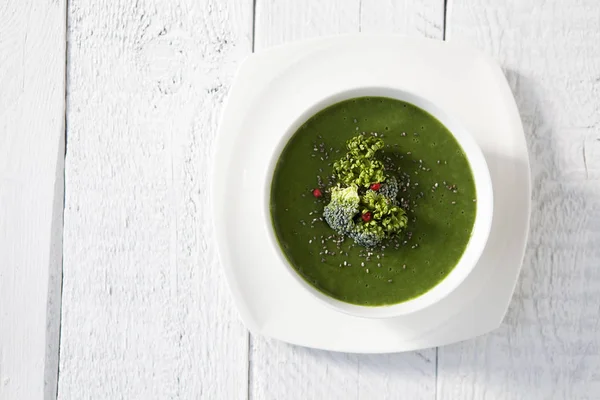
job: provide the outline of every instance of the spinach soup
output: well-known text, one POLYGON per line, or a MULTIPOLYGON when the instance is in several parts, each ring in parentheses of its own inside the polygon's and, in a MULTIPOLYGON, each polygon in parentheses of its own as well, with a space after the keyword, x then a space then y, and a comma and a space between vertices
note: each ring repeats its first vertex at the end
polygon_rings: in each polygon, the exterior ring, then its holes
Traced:
POLYGON ((397 304, 424 294, 446 277, 458 263, 469 241, 476 215, 476 193, 473 175, 463 150, 449 130, 427 112, 409 103, 382 97, 360 97, 340 102, 321 111, 306 121, 288 141, 276 165, 271 186, 270 207, 274 231, 282 251, 291 265, 308 283, 329 296, 353 304, 375 306, 397 304))

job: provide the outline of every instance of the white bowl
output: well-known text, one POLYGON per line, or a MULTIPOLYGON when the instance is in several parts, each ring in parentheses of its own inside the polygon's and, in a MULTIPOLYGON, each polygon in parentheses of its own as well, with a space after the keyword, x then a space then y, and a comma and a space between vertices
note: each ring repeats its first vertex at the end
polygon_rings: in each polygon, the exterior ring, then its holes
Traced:
POLYGON ((370 318, 387 318, 412 313, 433 305, 446 297, 462 283, 476 265, 485 247, 492 223, 493 209, 493 193, 491 180, 487 164, 480 148, 470 133, 455 119, 427 99, 403 90, 381 87, 366 87, 348 90, 328 96, 308 107, 290 124, 271 157, 270 167, 265 177, 264 187, 266 192, 264 205, 266 218, 264 222, 268 227, 271 246, 275 247, 283 265, 300 286, 321 302, 334 309, 354 316, 370 318), (476 215, 470 238, 465 250, 454 269, 437 285, 425 293, 415 298, 397 304, 380 306, 362 306, 340 301, 321 292, 302 278, 285 257, 276 237, 270 216, 270 190, 276 164, 287 142, 305 122, 319 111, 344 100, 365 96, 387 97, 410 103, 426 111, 440 121, 453 135, 462 148, 470 164, 474 179, 477 199, 476 215))

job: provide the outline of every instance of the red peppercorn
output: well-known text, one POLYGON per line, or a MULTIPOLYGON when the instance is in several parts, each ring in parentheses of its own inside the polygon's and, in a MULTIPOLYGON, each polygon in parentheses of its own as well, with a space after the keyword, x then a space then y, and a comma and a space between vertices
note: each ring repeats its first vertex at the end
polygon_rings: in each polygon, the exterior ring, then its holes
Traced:
POLYGON ((322 193, 320 189, 319 188, 315 188, 312 192, 313 196, 317 198, 318 198, 322 197, 322 193))
POLYGON ((378 191, 380 189, 381 185, 378 181, 377 183, 374 183, 370 185, 370 189, 374 191, 378 191))
POLYGON ((365 212, 367 213, 362 214, 362 220, 365 222, 369 222, 372 218, 372 213, 370 212, 365 212))

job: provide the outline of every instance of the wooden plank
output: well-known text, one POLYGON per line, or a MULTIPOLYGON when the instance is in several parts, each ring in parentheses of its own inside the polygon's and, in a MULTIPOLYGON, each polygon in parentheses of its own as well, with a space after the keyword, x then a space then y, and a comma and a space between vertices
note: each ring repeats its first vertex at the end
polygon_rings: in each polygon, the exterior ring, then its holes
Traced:
MULTIPOLYGON (((395 399, 399 397, 410 399, 432 399, 435 395, 436 349, 410 353, 387 355, 362 355, 335 353, 297 347, 259 337, 252 336, 250 352, 250 397, 257 399, 297 398, 302 399, 353 399, 362 398, 395 399)), ((395 33, 442 38, 443 1, 430 2, 410 1, 341 0, 324 2, 315 0, 301 2, 273 0, 258 0, 257 4, 255 48, 259 50, 275 45, 313 37, 356 32, 395 33)))
POLYGON ((450 40, 469 43, 483 49, 499 61, 505 71, 521 112, 530 152, 533 182, 533 209, 530 239, 523 269, 510 310, 501 328, 489 335, 457 345, 439 348, 439 366, 438 397, 444 399, 596 399, 600 390, 600 307, 598 301, 600 294, 600 185, 597 156, 600 149, 600 12, 596 0, 569 2, 549 0, 542 5, 534 1, 453 0, 449 14, 447 36, 450 40))
POLYGON ((56 393, 60 291, 64 159, 65 55, 65 1, 7 0, 0 5, 0 399, 31 399, 54 398, 56 393))
POLYGON ((177 0, 132 2, 127 0, 107 2, 80 0, 69 4, 68 140, 67 145, 64 250, 64 284, 59 389, 59 399, 239 399, 247 397, 247 333, 238 318, 218 263, 210 210, 209 178, 216 128, 223 100, 239 62, 251 52, 252 4, 248 1, 177 0))
POLYGON ((360 0, 352 0, 346 1, 342 0, 324 1, 312 0, 308 1, 278 0, 256 0, 255 37, 255 51, 293 41, 331 35, 358 32, 360 17, 360 0))
POLYGON ((360 23, 359 28, 361 32, 370 33, 378 33, 387 34, 391 33, 417 37, 424 37, 436 39, 442 39, 443 35, 444 7, 444 0, 434 0, 414 1, 412 0, 362 0, 360 7, 360 23))

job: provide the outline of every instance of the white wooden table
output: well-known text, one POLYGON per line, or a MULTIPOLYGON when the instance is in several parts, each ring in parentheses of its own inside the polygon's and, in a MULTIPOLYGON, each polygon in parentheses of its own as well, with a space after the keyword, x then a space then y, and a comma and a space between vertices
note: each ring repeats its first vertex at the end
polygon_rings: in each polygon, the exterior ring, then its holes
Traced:
POLYGON ((600 3, 596 0, 300 0, 69 0, 0 0, 0 399, 407 399, 600 399, 600 3), (529 144, 534 185, 532 227, 525 263, 510 310, 501 328, 485 337, 450 346, 411 353, 373 356, 331 353, 296 347, 249 335, 238 319, 220 269, 211 222, 209 180, 217 121, 236 68, 249 53, 294 40, 348 32, 397 33, 470 43, 494 57, 503 67, 517 100, 529 144))

